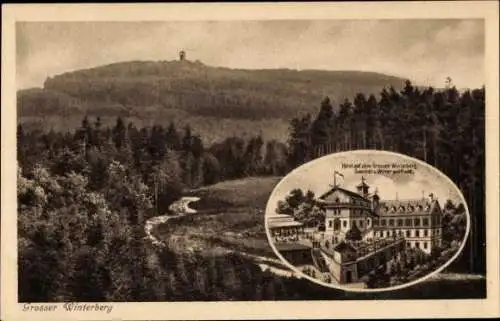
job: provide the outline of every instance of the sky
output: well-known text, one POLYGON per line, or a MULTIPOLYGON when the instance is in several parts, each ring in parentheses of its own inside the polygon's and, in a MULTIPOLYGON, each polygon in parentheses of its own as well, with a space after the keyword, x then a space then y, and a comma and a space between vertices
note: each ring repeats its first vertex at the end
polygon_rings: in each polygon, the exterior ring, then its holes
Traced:
POLYGON ((290 173, 276 186, 269 199, 266 210, 266 215, 272 215, 276 212, 277 202, 284 199, 292 189, 299 188, 304 191, 311 190, 318 197, 330 190, 334 182, 333 179, 334 171, 341 173, 344 177, 337 176, 336 182, 339 186, 348 190, 355 191, 363 176, 370 187, 369 193, 373 193, 376 188, 381 201, 388 200, 420 199, 424 197, 428 198, 431 192, 442 207, 449 198, 456 205, 464 201, 454 184, 443 174, 428 165, 412 159, 385 152, 360 151, 347 153, 334 154, 317 159, 299 167, 290 173), (343 168, 341 164, 374 164, 380 165, 385 164, 398 164, 415 165, 414 174, 381 175, 377 174, 356 174, 353 168, 343 168))
POLYGON ((44 79, 64 72, 103 65, 116 62, 136 60, 176 60, 180 49, 185 49, 188 60, 199 60, 207 65, 249 69, 270 68, 344 70, 374 71, 407 78, 416 84, 443 87, 446 77, 451 77, 457 88, 481 87, 484 83, 484 20, 401 20, 291 20, 245 21, 147 22, 18 22, 16 26, 16 85, 18 89, 43 86, 44 79))

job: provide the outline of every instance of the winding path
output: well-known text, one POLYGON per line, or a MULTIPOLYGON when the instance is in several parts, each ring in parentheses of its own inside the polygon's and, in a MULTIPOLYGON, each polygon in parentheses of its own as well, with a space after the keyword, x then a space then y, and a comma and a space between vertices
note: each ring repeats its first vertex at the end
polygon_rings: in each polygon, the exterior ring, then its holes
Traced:
POLYGON ((197 211, 188 207, 189 203, 194 202, 201 199, 198 197, 183 197, 176 201, 169 206, 169 210, 176 214, 174 215, 164 215, 153 217, 147 220, 145 224, 145 228, 146 238, 150 240, 154 246, 158 246, 163 248, 167 246, 165 243, 157 239, 151 232, 151 231, 155 225, 166 223, 170 219, 197 213, 197 211))
MULTIPOLYGON (((170 205, 169 210, 176 215, 164 215, 153 217, 147 220, 145 224, 145 228, 146 238, 149 239, 152 244, 161 248, 165 248, 167 245, 155 237, 151 232, 154 226, 165 223, 170 219, 198 213, 197 211, 189 207, 189 204, 200 200, 200 197, 183 197, 170 205)), ((289 270, 280 260, 262 256, 260 256, 243 252, 237 252, 241 255, 252 260, 260 267, 262 271, 266 270, 280 276, 301 278, 296 273, 289 270), (282 268, 275 267, 276 265, 284 267, 282 268)), ((234 251, 228 250, 228 253, 234 251)))

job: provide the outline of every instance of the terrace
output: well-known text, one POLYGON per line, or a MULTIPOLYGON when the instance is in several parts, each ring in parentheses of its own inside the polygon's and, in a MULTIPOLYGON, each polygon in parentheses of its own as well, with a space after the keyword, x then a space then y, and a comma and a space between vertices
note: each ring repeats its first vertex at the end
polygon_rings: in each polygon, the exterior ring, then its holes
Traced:
POLYGON ((339 251, 343 252, 342 261, 354 261, 363 259, 378 252, 396 244, 406 241, 403 236, 396 236, 396 237, 377 239, 377 238, 360 241, 346 241, 346 246, 347 244, 351 251, 344 251, 344 249, 339 249, 335 250, 336 246, 331 246, 326 247, 324 243, 321 243, 321 249, 323 252, 331 257, 334 257, 334 253, 339 251))

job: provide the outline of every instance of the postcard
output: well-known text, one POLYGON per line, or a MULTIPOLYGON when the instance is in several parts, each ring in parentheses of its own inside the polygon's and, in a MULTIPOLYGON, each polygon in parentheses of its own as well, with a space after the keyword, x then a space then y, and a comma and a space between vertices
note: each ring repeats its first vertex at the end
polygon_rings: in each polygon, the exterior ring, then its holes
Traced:
POLYGON ((499 316, 499 225, 498 4, 494 2, 223 3, 71 5, 4 5, 2 13, 2 176, 1 255, 2 320, 205 320, 209 319, 426 318, 499 316))

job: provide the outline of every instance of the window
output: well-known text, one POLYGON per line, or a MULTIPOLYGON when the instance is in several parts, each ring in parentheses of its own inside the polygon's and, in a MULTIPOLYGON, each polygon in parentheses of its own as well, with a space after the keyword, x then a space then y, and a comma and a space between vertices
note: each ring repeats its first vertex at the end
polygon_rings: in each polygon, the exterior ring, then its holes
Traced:
POLYGON ((425 241, 423 244, 424 249, 427 249, 428 245, 427 241, 426 243, 425 241))
POLYGON ((359 227, 363 228, 363 222, 361 219, 359 222, 359 227))
POLYGON ((400 227, 403 225, 403 220, 402 219, 398 219, 397 222, 397 226, 400 227))
POLYGON ((428 218, 424 218, 423 221, 423 226, 427 226, 425 227, 429 226, 429 219, 428 218))
POLYGON ((411 219, 405 219, 405 226, 411 227, 409 226, 413 225, 411 223, 411 219))
POLYGON ((331 220, 329 220, 328 223, 329 228, 332 228, 333 226, 333 221, 331 220))
POLYGON ((420 226, 420 219, 419 218, 415 218, 414 221, 414 226, 420 226))
POLYGON ((370 226, 370 220, 367 220, 367 227, 370 226))
POLYGON ((407 247, 411 247, 411 243, 409 240, 407 243, 407 247))
POLYGON ((378 226, 378 221, 379 220, 375 219, 373 221, 373 226, 378 226))
POLYGON ((428 229, 424 230, 424 237, 427 237, 428 235, 428 230, 426 230, 428 229))
POLYGON ((344 228, 347 227, 347 221, 344 220, 343 222, 343 226, 344 228))
POLYGON ((419 230, 415 230, 415 236, 418 237, 420 236, 419 230))
POLYGON ((336 231, 340 229, 340 221, 337 217, 334 221, 334 230, 336 230, 336 231))
POLYGON ((411 234, 410 230, 407 230, 406 233, 406 237, 410 237, 411 235, 411 234))
POLYGON ((416 248, 420 248, 420 243, 419 242, 415 242, 415 246, 416 248))
POLYGON ((381 221, 381 226, 386 226, 386 221, 387 220, 383 219, 381 221))
POLYGON ((337 197, 335 200, 336 203, 339 203, 340 201, 341 200, 337 197))
POLYGON ((389 226, 394 226, 394 219, 389 219, 389 226))

